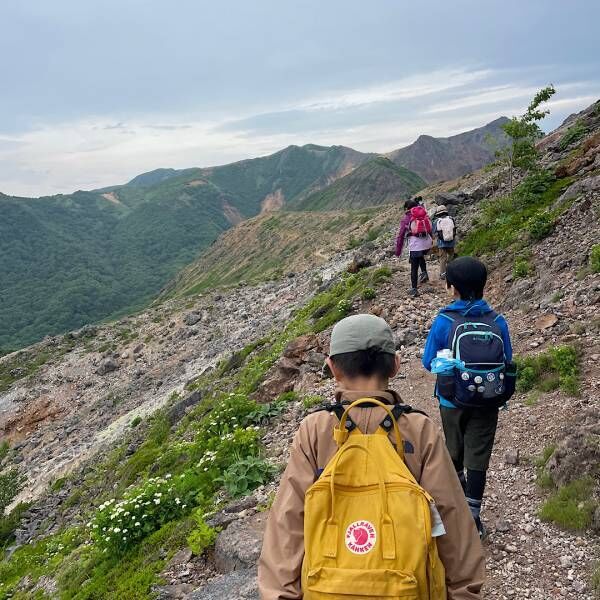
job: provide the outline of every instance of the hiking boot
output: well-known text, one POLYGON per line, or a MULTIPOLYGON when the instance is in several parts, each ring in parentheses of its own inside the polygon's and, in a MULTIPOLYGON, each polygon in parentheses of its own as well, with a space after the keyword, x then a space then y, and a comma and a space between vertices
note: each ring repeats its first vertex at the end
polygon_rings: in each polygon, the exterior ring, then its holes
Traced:
POLYGON ((429 281, 429 277, 427 272, 422 272, 419 277, 419 283, 425 283, 429 281))
POLYGON ((409 296, 413 297, 417 297, 419 294, 417 288, 411 288, 409 291, 409 296))
POLYGON ((475 517, 474 519, 479 535, 481 541, 482 541, 486 538, 488 534, 487 530, 483 524, 480 517, 475 517))

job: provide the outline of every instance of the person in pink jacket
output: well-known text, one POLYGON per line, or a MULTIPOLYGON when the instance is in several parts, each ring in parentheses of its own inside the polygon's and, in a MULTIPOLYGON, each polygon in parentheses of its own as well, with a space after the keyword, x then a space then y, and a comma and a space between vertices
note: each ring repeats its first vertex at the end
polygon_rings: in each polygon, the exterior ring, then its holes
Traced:
POLYGON ((431 222, 424 208, 414 200, 407 200, 404 205, 406 212, 400 223, 400 227, 396 240, 396 256, 401 256, 406 238, 409 254, 409 260, 411 268, 411 284, 410 295, 414 296, 418 295, 417 284, 429 281, 425 257, 432 247, 431 222), (421 275, 417 275, 421 268, 421 275))

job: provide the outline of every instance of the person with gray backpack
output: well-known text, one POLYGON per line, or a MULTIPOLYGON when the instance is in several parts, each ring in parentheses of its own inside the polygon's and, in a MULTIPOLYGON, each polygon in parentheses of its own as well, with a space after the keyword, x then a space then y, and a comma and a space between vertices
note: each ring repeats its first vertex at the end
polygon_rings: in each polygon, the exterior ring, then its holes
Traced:
POLYGON ((433 227, 433 237, 436 242, 440 264, 440 279, 445 280, 448 263, 454 258, 456 241, 456 225, 454 220, 449 214, 447 208, 443 205, 437 206, 432 215, 433 227))
POLYGON ((461 257, 450 262, 447 269, 446 284, 455 300, 439 312, 434 320, 427 339, 422 360, 424 368, 438 375, 434 393, 439 402, 442 423, 448 449, 481 538, 485 537, 485 529, 481 521, 480 514, 486 482, 486 476, 493 448, 500 406, 505 405, 515 391, 516 367, 512 360, 512 348, 508 325, 503 316, 495 312, 482 297, 487 279, 487 269, 481 261, 471 257, 461 257))

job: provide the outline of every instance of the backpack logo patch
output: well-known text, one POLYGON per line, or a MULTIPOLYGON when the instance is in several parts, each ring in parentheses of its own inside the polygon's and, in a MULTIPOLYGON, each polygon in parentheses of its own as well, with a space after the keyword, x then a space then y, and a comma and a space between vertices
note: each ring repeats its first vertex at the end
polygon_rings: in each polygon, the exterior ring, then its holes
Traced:
POLYGON ((351 523, 346 530, 345 541, 346 547, 355 554, 365 554, 371 551, 375 545, 377 537, 375 528, 371 522, 365 520, 362 520, 351 523))

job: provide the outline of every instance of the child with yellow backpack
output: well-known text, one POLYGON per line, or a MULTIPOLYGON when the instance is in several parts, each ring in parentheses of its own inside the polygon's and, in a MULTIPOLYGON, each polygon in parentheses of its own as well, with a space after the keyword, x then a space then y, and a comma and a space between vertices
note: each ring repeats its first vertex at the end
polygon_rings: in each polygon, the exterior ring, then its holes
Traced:
POLYGON ((478 534, 439 428, 424 415, 406 405, 388 386, 400 367, 392 331, 386 321, 372 315, 355 315, 342 320, 333 328, 328 363, 338 385, 335 403, 305 417, 292 443, 290 459, 268 519, 259 566, 259 589, 262 600, 335 600, 362 600, 382 598, 402 600, 480 600, 484 576, 484 557, 478 534))

